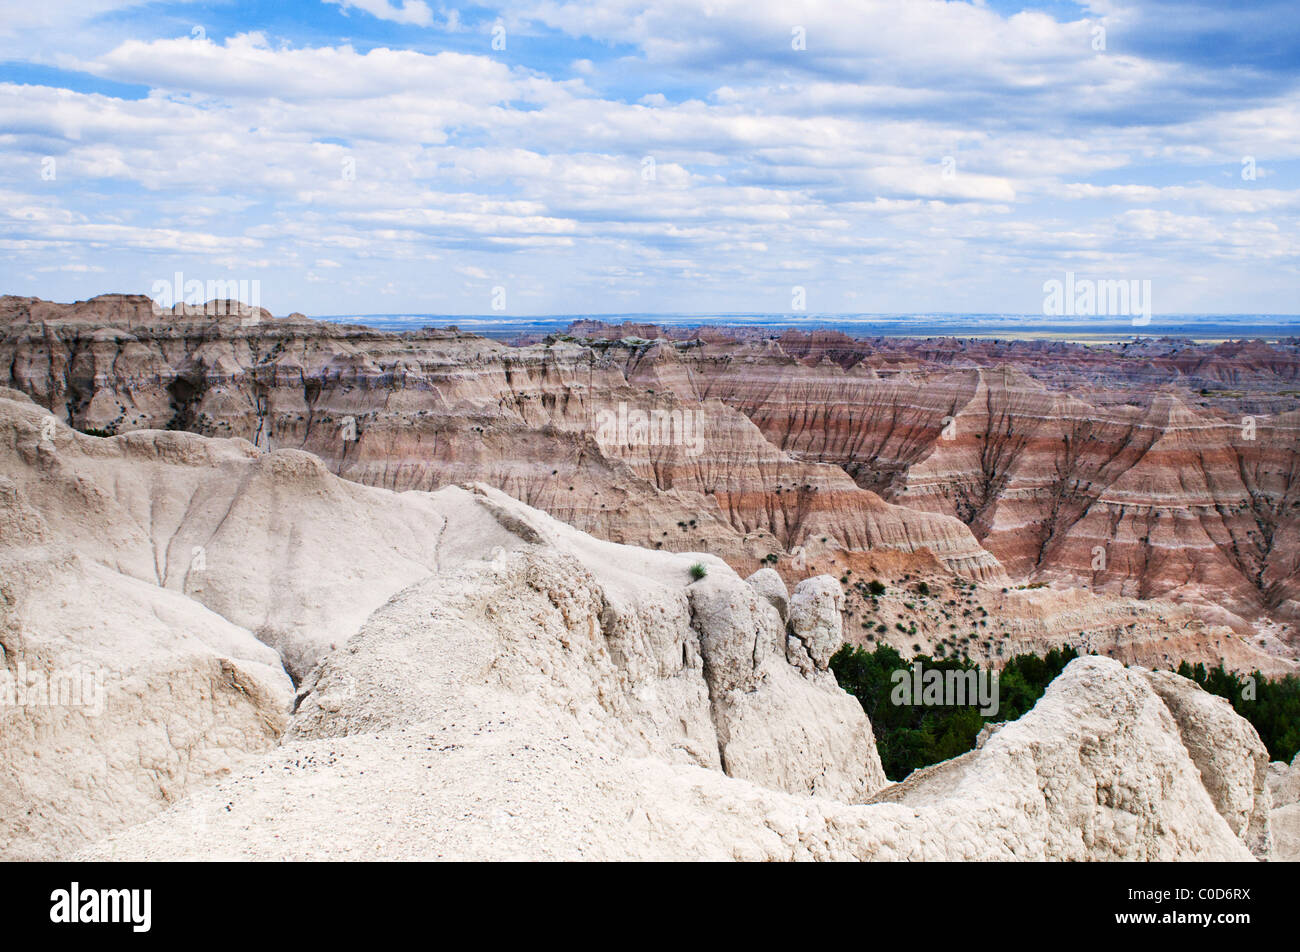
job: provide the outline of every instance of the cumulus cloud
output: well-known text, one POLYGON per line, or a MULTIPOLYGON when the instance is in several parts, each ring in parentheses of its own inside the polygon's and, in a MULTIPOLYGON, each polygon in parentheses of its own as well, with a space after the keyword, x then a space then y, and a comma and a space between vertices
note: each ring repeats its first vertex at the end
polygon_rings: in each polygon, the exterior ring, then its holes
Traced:
POLYGON ((396 4, 388 0, 322 0, 326 3, 341 6, 345 13, 352 10, 359 10, 377 18, 398 23, 427 27, 433 25, 433 14, 428 5, 420 0, 401 0, 396 4))
MULTIPOLYGON (((1120 271, 1213 274, 1216 267, 1272 269, 1256 287, 1284 288, 1300 266, 1294 235, 1300 234, 1300 97, 1281 53, 1258 64, 1268 81, 1242 85, 1221 58, 1185 41, 1143 45, 1139 33, 1166 4, 1094 3, 1072 18, 1031 10, 1008 16, 986 5, 930 0, 890 0, 858 6, 812 0, 794 8, 776 1, 527 0, 501 12, 511 31, 510 50, 493 50, 486 30, 498 14, 470 21, 451 48, 425 44, 461 28, 461 15, 423 3, 327 0, 321 15, 358 30, 350 40, 321 41, 329 30, 293 35, 254 21, 234 30, 130 32, 62 63, 80 76, 148 91, 135 99, 86 82, 0 81, 0 242, 18 267, 55 281, 74 264, 111 277, 174 263, 189 268, 267 269, 268 306, 317 311, 391 289, 398 307, 482 311, 484 283, 509 280, 530 307, 573 312, 618 299, 664 309, 785 309, 792 274, 827 308, 994 310, 1036 305, 1043 272, 1084 262, 1120 271), (388 26, 444 26, 405 49, 388 26), (1105 26, 1105 49, 1095 49, 1096 26, 1105 26)), ((1238 28, 1207 12, 1203 21, 1257 37, 1263 21, 1251 16, 1238 28)), ((1234 281, 1215 281, 1227 310, 1234 281)))

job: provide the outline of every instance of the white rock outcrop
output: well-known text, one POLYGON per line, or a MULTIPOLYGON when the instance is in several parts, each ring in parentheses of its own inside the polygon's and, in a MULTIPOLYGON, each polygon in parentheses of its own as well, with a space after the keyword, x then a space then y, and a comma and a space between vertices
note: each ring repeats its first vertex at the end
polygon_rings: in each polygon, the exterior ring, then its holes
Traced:
POLYGON ((1267 781, 1269 764, 1268 752, 1253 726, 1235 713, 1228 701, 1204 691, 1194 682, 1169 671, 1154 671, 1146 675, 1175 720, 1181 737, 1200 773, 1202 781, 1218 811, 1257 857, 1267 857, 1271 848, 1269 816, 1271 805, 1267 781))
POLYGON ((840 644, 838 585, 828 576, 799 583, 783 617, 771 578, 746 581, 711 555, 660 552, 600 541, 483 485, 400 494, 343 482, 303 452, 260 453, 248 443, 145 430, 105 440, 73 433, 26 400, 0 393, 0 641, 5 671, 60 671, 79 664, 105 675, 102 712, 45 703, 0 708, 0 856, 109 858, 1066 859, 1249 860, 1259 841, 1258 751, 1231 711, 1207 705, 1185 686, 1096 657, 1075 660, 1028 715, 987 734, 978 750, 888 785, 862 707, 837 687, 826 662, 840 644))
POLYGON ((1300 862, 1300 753, 1288 765, 1280 761, 1269 764, 1268 783, 1272 804, 1270 816, 1272 847, 1269 860, 1300 862))
POLYGON ((842 616, 845 600, 842 590, 834 578, 827 574, 802 580, 796 587, 789 605, 790 632, 796 643, 789 648, 796 656, 800 646, 817 670, 828 669, 830 659, 843 643, 842 616))
MULTIPOLYGON (((81 855, 85 859, 466 859, 1251 860, 1251 853, 1216 810, 1168 712, 1145 678, 1109 659, 1090 658, 1074 661, 1030 714, 992 734, 982 748, 885 789, 868 805, 790 794, 704 768, 621 751, 581 728, 599 717, 592 708, 563 711, 543 699, 477 683, 447 696, 436 718, 426 710, 382 728, 334 735, 324 714, 252 768, 197 794, 156 819, 109 838, 81 855)), ((408 630, 428 604, 413 596, 404 625, 388 633, 408 630)), ((362 706, 363 695, 346 690, 328 705, 362 706)), ((493 669, 485 653, 471 661, 481 675, 493 669)), ((430 684, 422 675, 412 689, 430 684)))
POLYGON ((746 581, 759 595, 776 609, 783 624, 787 623, 789 615, 789 594, 786 585, 778 572, 771 568, 761 568, 749 576, 746 581))
MULTIPOLYGON (((87 475, 62 470, 52 441, 41 441, 43 413, 24 400, 17 404, 0 398, 0 612, 0 859, 46 860, 151 816, 195 787, 232 771, 254 754, 274 746, 287 722, 291 685, 276 652, 244 629, 190 598, 124 571, 120 559, 104 553, 136 526, 118 525, 97 534, 107 502, 102 487, 87 475), (84 515, 80 524, 65 508, 72 499, 84 515)), ((65 429, 57 438, 75 439, 65 429)))
MULTIPOLYGON (((790 792, 827 796, 854 803, 886 783, 870 724, 857 701, 838 689, 832 677, 793 663, 787 656, 786 631, 777 609, 748 585, 738 585, 725 576, 712 574, 688 587, 694 628, 699 632, 703 666, 724 769, 729 775, 790 792)), ((835 616, 836 638, 840 637, 839 616, 835 616)))

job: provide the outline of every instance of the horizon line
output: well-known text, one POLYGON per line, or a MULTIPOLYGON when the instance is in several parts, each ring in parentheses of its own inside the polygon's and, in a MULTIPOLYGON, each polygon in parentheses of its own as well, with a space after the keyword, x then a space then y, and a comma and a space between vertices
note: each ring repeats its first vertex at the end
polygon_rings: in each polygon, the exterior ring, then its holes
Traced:
MULTIPOLYGON (((593 320, 617 317, 685 317, 707 319, 742 317, 775 317, 795 321, 823 318, 868 317, 891 318, 918 317, 995 317, 1061 320, 1066 315, 1045 315, 1035 312, 1009 312, 912 311, 900 312, 821 312, 799 316, 783 312, 746 311, 724 312, 713 311, 703 312, 679 311, 644 312, 553 312, 530 314, 512 314, 473 312, 454 313, 446 312, 417 312, 410 309, 386 312, 341 312, 329 314, 303 314, 318 319, 333 317, 401 317, 478 318, 494 320, 562 318, 589 319, 593 320)), ((1300 321, 1300 312, 1168 312, 1151 314, 1151 318, 1205 318, 1228 317, 1291 318, 1300 321)), ((1127 318, 1127 315, 1095 315, 1101 317, 1127 318)))

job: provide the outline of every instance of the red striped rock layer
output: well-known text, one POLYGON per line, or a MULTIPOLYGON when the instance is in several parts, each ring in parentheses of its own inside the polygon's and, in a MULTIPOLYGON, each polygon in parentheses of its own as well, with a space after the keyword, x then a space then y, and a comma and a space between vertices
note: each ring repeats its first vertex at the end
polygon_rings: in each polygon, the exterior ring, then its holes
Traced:
POLYGON ((930 550, 948 570, 989 581, 1003 578, 1003 570, 957 518, 888 504, 831 464, 795 459, 770 444, 748 417, 718 401, 687 399, 627 380, 620 348, 566 344, 515 348, 467 335, 436 331, 401 335, 260 314, 255 318, 153 315, 148 299, 116 296, 67 306, 17 298, 0 299, 4 336, 0 349, 13 385, 84 431, 122 432, 145 428, 183 428, 208 435, 244 437, 265 448, 303 448, 320 456, 331 470, 352 480, 397 490, 428 489, 469 480, 487 482, 580 528, 613 540, 676 550, 708 550, 742 563, 801 548, 930 550), (691 422, 690 438, 679 429, 602 431, 602 422, 621 413, 691 422))
POLYGON ((1090 404, 1129 403, 1156 389, 1174 387, 1194 407, 1213 407, 1239 415, 1283 412, 1300 406, 1300 335, 1276 342, 1248 341, 1205 343, 1169 338, 1151 338, 1122 342, 1084 345, 1062 340, 1014 340, 938 338, 854 338, 835 331, 785 331, 777 335, 756 327, 661 328, 644 324, 611 325, 593 320, 574 323, 572 332, 588 338, 618 339, 629 335, 707 343, 712 351, 739 344, 776 343, 784 354, 809 366, 825 359, 847 369, 875 370, 886 376, 897 371, 955 369, 1012 365, 1051 389, 1063 392, 1087 391, 1090 404))
POLYGON ((810 366, 789 357, 775 341, 753 344, 663 352, 651 367, 643 356, 629 358, 630 380, 659 383, 687 395, 719 400, 744 411, 773 445, 801 459, 832 462, 884 497, 913 508, 958 516, 1015 577, 1062 581, 1124 596, 1187 599, 1223 608, 1222 620, 1270 615, 1295 620, 1300 612, 1300 410, 1260 417, 1230 417, 1211 408, 1192 406, 1185 390, 1127 391, 1128 402, 1092 402, 1090 392, 1059 393, 1010 365, 881 373, 859 361, 847 369, 827 357, 810 366))
POLYGON ((709 550, 747 567, 777 552, 881 549, 935 552, 945 567, 979 578, 1000 578, 999 561, 1021 580, 1049 580, 1118 595, 1191 601, 1209 621, 1296 620, 1300 564, 1297 414, 1292 410, 1244 420, 1189 387, 1210 380, 1260 389, 1275 406, 1300 365, 1293 347, 1256 344, 1206 346, 1159 342, 1096 349, 1052 342, 861 341, 825 332, 746 341, 716 327, 675 341, 650 326, 634 328, 643 341, 592 338, 515 348, 443 330, 396 335, 307 321, 152 315, 148 299, 115 296, 69 306, 16 298, 0 299, 9 382, 83 429, 111 431, 168 426, 311 450, 350 479, 400 490, 480 479, 603 538, 676 550, 709 550), (704 436, 699 452, 682 440, 598 439, 600 418, 621 406, 631 411, 689 414, 704 436))

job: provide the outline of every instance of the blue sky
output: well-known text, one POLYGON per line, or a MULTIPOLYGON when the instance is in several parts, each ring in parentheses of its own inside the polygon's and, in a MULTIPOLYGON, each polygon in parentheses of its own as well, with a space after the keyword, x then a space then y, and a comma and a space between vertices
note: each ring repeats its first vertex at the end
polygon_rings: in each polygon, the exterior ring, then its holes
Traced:
POLYGON ((277 313, 491 313, 494 300, 507 313, 790 312, 798 286, 811 313, 1041 312, 1044 283, 1069 271, 1092 278, 1150 280, 1156 313, 1300 313, 1300 19, 1293 1, 1231 4, 1201 0, 791 2, 787 0, 552 0, 484 6, 385 0, 195 3, 65 0, 52 5, 2 0, 0 17, 0 291, 69 301, 108 291, 148 292, 180 271, 187 279, 259 281, 262 305, 277 313))

